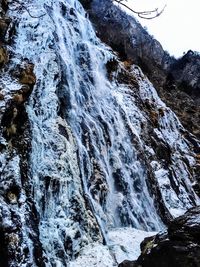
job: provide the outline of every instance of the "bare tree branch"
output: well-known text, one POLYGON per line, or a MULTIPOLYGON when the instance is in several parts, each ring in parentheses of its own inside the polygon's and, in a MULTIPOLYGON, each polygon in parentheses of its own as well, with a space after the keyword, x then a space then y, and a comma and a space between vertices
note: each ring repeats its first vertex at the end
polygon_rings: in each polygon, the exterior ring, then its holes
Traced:
POLYGON ((126 4, 125 5, 124 0, 112 0, 115 2, 125 7, 135 14, 137 14, 140 18, 147 19, 153 19, 161 15, 163 12, 166 6, 166 5, 159 11, 158 7, 153 10, 143 11, 137 11, 133 9, 126 4))

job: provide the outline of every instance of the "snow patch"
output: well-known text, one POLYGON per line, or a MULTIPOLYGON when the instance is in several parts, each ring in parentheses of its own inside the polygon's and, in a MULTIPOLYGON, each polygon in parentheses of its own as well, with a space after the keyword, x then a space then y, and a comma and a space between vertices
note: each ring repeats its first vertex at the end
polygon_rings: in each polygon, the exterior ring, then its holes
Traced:
POLYGON ((109 249, 105 246, 99 243, 94 243, 85 247, 81 252, 79 257, 74 261, 70 262, 69 267, 81 267, 85 266, 90 267, 112 267, 117 266, 117 264, 114 259, 111 255, 109 249))
POLYGON ((140 247, 141 242, 147 237, 157 234, 157 232, 148 232, 132 228, 119 228, 108 231, 108 237, 109 241, 108 246, 103 245, 99 243, 94 243, 87 246, 80 252, 80 256, 75 260, 70 262, 69 267, 80 267, 84 266, 91 267, 112 267, 116 266, 125 260, 132 260, 130 261, 136 260, 139 256, 141 252, 140 247))
POLYGON ((132 228, 119 228, 113 230, 108 233, 111 243, 110 249, 114 254, 118 264, 125 260, 132 260, 130 261, 136 260, 139 256, 141 252, 140 245, 144 238, 155 235, 158 233, 156 232, 148 232, 132 228))

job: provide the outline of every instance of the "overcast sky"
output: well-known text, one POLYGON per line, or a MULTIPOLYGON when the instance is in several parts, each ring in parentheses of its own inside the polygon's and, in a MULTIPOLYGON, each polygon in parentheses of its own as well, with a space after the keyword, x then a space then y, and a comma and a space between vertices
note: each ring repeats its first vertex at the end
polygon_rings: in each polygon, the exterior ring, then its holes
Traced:
POLYGON ((138 19, 142 25, 147 27, 149 33, 153 35, 162 45, 164 49, 168 51, 171 55, 175 55, 177 57, 181 56, 190 49, 200 52, 200 33, 199 29, 200 25, 200 0, 128 0, 128 4, 133 8, 140 11, 151 9, 157 7, 161 8, 167 3, 165 10, 161 16, 152 20, 148 20, 138 19))

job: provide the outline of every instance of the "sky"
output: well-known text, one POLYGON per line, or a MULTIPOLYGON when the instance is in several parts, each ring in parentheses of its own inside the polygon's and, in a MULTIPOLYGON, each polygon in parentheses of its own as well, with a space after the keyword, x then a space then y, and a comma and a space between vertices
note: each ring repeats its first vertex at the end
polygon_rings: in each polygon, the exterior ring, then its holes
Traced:
POLYGON ((139 11, 150 10, 158 7, 158 8, 162 9, 166 5, 164 12, 158 17, 152 20, 146 20, 137 18, 142 25, 147 27, 148 32, 156 38, 161 44, 165 50, 176 57, 181 57, 185 51, 186 53, 189 49, 200 52, 200 29, 199 31, 200 23, 200 0, 127 0, 126 4, 130 5, 133 9, 139 11))

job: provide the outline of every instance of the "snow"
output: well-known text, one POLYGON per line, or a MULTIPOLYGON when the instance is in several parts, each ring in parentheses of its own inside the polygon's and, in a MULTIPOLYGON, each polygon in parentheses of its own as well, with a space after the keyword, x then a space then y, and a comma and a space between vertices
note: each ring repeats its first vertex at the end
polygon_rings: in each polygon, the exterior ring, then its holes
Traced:
POLYGON ((129 260, 132 261, 137 259, 141 252, 140 245, 144 238, 152 236, 157 234, 157 232, 148 232, 132 228, 117 228, 109 231, 108 234, 109 242, 107 246, 97 243, 90 244, 82 249, 79 257, 75 260, 70 262, 69 267, 81 267, 85 266, 90 267, 113 267, 118 266, 118 264, 125 260, 129 260))
POLYGON ((70 262, 69 267, 81 267, 85 266, 90 267, 112 267, 117 266, 117 265, 108 248, 99 243, 98 243, 89 244, 89 245, 85 247, 84 248, 80 253, 80 256, 74 261, 70 262))
POLYGON ((155 235, 158 233, 156 232, 148 232, 132 228, 118 228, 109 232, 108 234, 111 244, 109 247, 114 254, 118 264, 125 260, 132 260, 130 261, 136 260, 139 256, 141 252, 140 245, 144 238, 155 235))
MULTIPOLYGON (((170 214, 175 218, 185 213, 190 208, 194 205, 191 201, 190 194, 194 197, 196 203, 199 204, 199 198, 193 190, 192 185, 194 182, 188 166, 186 166, 185 161, 189 163, 192 169, 196 162, 190 146, 192 146, 184 138, 180 130, 184 130, 184 129, 176 115, 172 111, 170 108, 166 107, 165 103, 160 99, 155 89, 151 83, 138 67, 132 66, 133 74, 136 76, 140 86, 140 96, 143 101, 148 101, 150 104, 153 111, 159 113, 159 109, 162 109, 163 115, 158 117, 158 125, 154 130, 154 134, 156 135, 158 140, 167 146, 171 153, 171 163, 169 168, 163 167, 162 162, 154 160, 150 163, 153 169, 156 179, 157 179, 164 203, 170 214)), ((147 152, 149 153, 149 149, 146 145, 147 152)))

